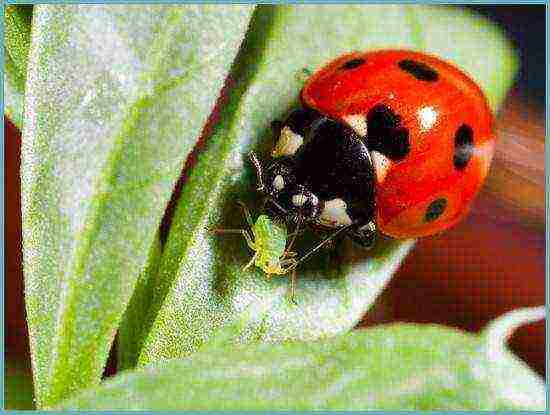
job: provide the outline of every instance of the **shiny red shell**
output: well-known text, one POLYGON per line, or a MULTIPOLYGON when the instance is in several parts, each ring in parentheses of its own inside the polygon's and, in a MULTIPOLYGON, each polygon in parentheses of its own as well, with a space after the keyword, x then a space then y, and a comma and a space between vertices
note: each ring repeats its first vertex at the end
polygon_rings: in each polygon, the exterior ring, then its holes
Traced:
MULTIPOLYGON (((384 50, 372 52, 347 54, 334 60, 312 75, 301 91, 302 104, 347 124, 365 136, 361 123, 375 106, 383 105, 400 119, 400 127, 408 132, 408 152, 401 159, 391 159, 371 150, 376 172, 376 217, 378 229, 383 233, 396 238, 420 237, 437 233, 454 225, 464 216, 486 177, 494 151, 495 141, 493 115, 484 94, 475 82, 458 68, 434 56, 406 50, 384 50)), ((369 125, 367 121, 366 130, 368 138, 369 125)))

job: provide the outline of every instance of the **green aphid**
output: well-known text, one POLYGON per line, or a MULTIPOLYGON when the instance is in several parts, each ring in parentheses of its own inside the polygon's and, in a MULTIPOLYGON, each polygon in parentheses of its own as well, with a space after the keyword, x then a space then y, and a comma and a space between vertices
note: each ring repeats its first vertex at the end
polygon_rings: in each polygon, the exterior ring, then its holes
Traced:
POLYGON ((250 229, 219 229, 214 231, 217 233, 241 233, 244 237, 249 247, 255 252, 250 262, 243 269, 245 270, 254 264, 269 276, 274 274, 281 275, 285 274, 294 269, 297 262, 295 258, 296 253, 290 252, 287 246, 288 233, 285 225, 281 223, 273 221, 269 216, 263 214, 258 217, 254 223, 248 210, 244 205, 240 204, 244 211, 246 219, 250 229))
POLYGON ((268 275, 275 274, 286 274, 291 266, 296 264, 296 260, 292 257, 296 255, 286 249, 287 241, 287 229, 283 224, 272 221, 267 215, 260 215, 254 223, 248 222, 251 228, 252 234, 245 230, 243 234, 249 247, 255 252, 250 262, 243 268, 246 269, 254 264, 268 275))

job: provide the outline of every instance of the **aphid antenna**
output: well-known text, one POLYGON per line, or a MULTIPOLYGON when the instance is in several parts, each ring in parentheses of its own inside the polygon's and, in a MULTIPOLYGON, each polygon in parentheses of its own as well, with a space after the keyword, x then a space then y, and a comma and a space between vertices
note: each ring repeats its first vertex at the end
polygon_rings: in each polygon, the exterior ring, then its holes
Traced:
POLYGON ((250 151, 248 155, 250 161, 254 167, 256 172, 258 185, 257 190, 257 191, 262 192, 265 188, 262 178, 262 167, 260 162, 254 151, 250 151))

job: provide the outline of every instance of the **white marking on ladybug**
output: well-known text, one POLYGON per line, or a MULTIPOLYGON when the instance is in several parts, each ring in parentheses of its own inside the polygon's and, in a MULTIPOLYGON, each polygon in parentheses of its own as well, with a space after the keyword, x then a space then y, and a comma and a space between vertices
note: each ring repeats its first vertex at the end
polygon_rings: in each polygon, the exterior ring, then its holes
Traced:
POLYGON ((391 161, 386 157, 382 154, 377 151, 372 151, 371 154, 373 160, 374 166, 376 173, 376 179, 378 183, 382 183, 384 181, 388 171, 391 166, 391 161))
POLYGON ((280 137, 275 147, 272 152, 272 157, 293 156, 296 152, 303 144, 303 137, 300 135, 293 132, 290 127, 286 126, 281 130, 280 137))
POLYGON ((435 123, 436 123, 438 115, 436 111, 433 107, 427 106, 418 110, 418 116, 421 128, 424 130, 428 130, 432 128, 435 123))
POLYGON ((343 117, 344 120, 356 133, 362 137, 365 137, 367 134, 367 125, 366 118, 364 114, 353 114, 355 115, 350 115, 343 117))
POLYGON ((337 198, 332 200, 325 202, 324 208, 319 218, 320 222, 324 225, 334 227, 351 225, 352 221, 346 211, 347 205, 342 199, 337 198))
POLYGON ((273 182, 273 186, 276 190, 281 191, 285 186, 284 179, 281 175, 277 175, 274 179, 273 182))
POLYGON ((304 205, 306 203, 307 199, 307 197, 303 194, 299 193, 301 194, 296 194, 292 196, 292 202, 295 206, 299 207, 304 205))

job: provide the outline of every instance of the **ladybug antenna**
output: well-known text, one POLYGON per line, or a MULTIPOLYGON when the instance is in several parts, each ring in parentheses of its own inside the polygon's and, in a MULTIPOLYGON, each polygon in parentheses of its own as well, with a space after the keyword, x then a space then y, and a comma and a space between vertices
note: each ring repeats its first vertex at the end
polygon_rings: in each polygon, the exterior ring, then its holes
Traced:
POLYGON ((262 180, 262 167, 260 162, 254 151, 250 151, 248 156, 250 161, 254 167, 256 172, 258 185, 257 190, 257 191, 262 192, 265 188, 265 187, 262 180))

